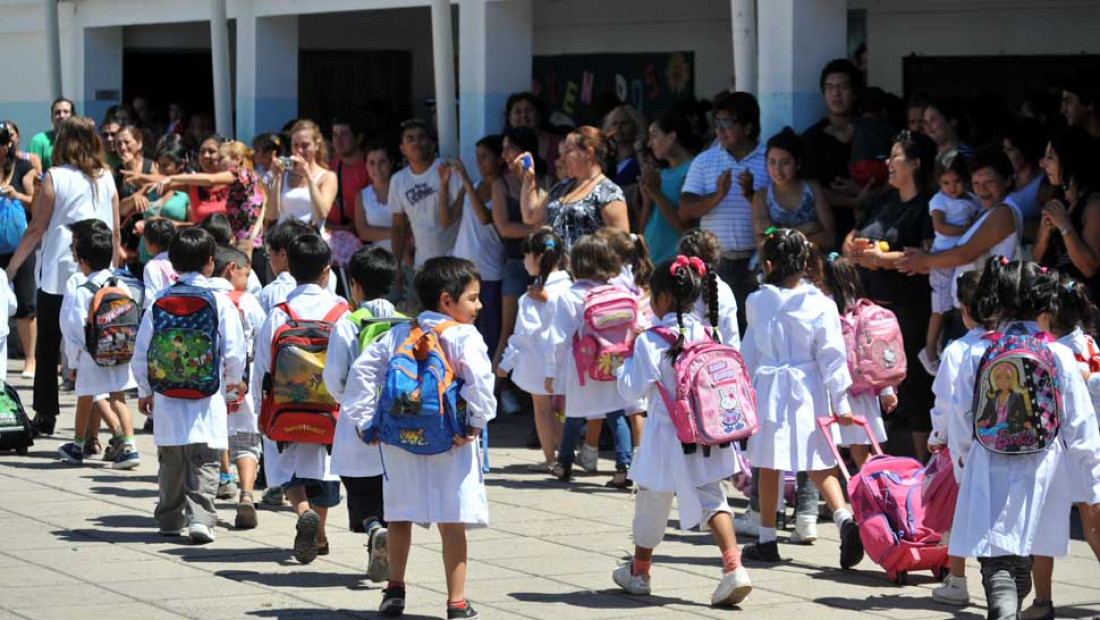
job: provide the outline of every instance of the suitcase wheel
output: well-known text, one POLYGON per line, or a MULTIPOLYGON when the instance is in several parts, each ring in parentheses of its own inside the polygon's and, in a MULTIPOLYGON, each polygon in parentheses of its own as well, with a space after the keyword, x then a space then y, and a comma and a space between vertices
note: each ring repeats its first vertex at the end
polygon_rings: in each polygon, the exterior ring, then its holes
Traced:
POLYGON ((903 586, 907 584, 908 576, 907 572, 902 571, 894 574, 890 577, 891 581, 897 585, 903 586))

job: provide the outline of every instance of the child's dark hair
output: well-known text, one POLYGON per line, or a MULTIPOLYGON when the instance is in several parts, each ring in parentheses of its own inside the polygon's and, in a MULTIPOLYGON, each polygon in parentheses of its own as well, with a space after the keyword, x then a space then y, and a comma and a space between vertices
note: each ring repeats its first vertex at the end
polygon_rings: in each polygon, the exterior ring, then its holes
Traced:
POLYGON ((378 245, 369 245, 361 248, 354 253, 348 263, 347 274, 350 280, 358 284, 363 292, 364 300, 368 301, 388 296, 397 272, 397 261, 391 252, 378 245))
POLYGON ((707 309, 707 319, 714 331, 716 339, 718 338, 719 311, 718 294, 718 279, 717 270, 721 257, 721 241, 714 232, 697 228, 688 231, 681 239, 678 246, 678 253, 690 257, 696 257, 701 259, 707 268, 702 295, 707 309))
POLYGON ((215 258, 214 277, 225 277, 225 272, 230 264, 234 264, 240 269, 250 269, 250 261, 247 255, 243 252, 231 246, 220 245, 216 247, 215 258))
POLYGON ((834 252, 827 255, 823 263, 823 281, 831 293, 841 315, 845 314, 862 299, 867 297, 857 269, 849 260, 834 252))
MULTIPOLYGON (((956 294, 960 307, 966 308, 969 314, 974 298, 975 299, 982 272, 977 269, 972 269, 960 275, 956 280, 956 294)), ((971 315, 972 319, 987 327, 993 327, 989 319, 983 321, 971 315)))
POLYGON ((1053 302, 1050 314, 1052 328, 1062 334, 1072 332, 1075 328, 1080 328, 1085 332, 1090 334, 1094 332, 1097 309, 1089 297, 1089 291, 1086 285, 1067 275, 1062 275, 1059 281, 1057 295, 1053 302))
POLYGON ((1058 274, 1034 262, 1010 261, 1001 256, 992 256, 987 260, 973 300, 969 307, 972 319, 984 323, 995 316, 1000 323, 1018 320, 1034 320, 1041 314, 1050 310, 1058 291, 1058 274))
MULTIPOLYGON (((672 299, 679 329, 677 340, 665 354, 670 361, 675 361, 682 351, 685 343, 685 332, 683 318, 684 314, 691 314, 697 301, 702 293, 703 287, 702 279, 696 270, 696 266, 691 265, 687 257, 681 256, 674 260, 667 260, 660 263, 656 268, 651 281, 651 295, 654 299, 663 294, 667 294, 672 299)), ((705 270, 700 259, 697 259, 698 268, 705 270)))
POLYGON ((603 239, 619 254, 624 265, 630 265, 633 278, 636 286, 647 291, 649 287, 649 281, 653 274, 654 266, 650 258, 649 250, 643 236, 629 233, 617 228, 604 227, 596 231, 595 235, 603 239))
POLYGON ((964 185, 969 186, 970 182, 970 169, 966 158, 961 152, 957 152, 945 158, 936 158, 934 177, 937 182, 946 174, 951 173, 955 173, 964 185))
POLYGON ((570 262, 572 273, 575 279, 588 279, 602 282, 606 282, 619 275, 622 270, 622 258, 611 246, 606 240, 595 235, 584 235, 574 243, 570 254, 570 262))
POLYGON ((228 245, 232 242, 233 236, 232 228, 227 217, 221 213, 212 213, 199 223, 198 227, 210 233, 214 239, 217 245, 228 245))
POLYGON ((93 218, 74 223, 70 228, 73 234, 73 245, 77 259, 87 262, 90 269, 96 271, 109 268, 113 257, 114 246, 112 232, 105 222, 93 218))
POLYGON ((292 239, 287 247, 288 269, 298 284, 316 284, 320 280, 325 268, 331 262, 331 251, 327 242, 314 230, 307 234, 299 235, 292 239))
POLYGON ((143 235, 147 244, 153 244, 162 251, 166 250, 176 234, 176 227, 168 220, 164 218, 154 218, 146 220, 143 235))
POLYGON ((539 273, 534 286, 541 290, 545 285, 548 277, 555 269, 560 270, 568 267, 568 256, 565 252, 561 238, 549 227, 543 227, 532 233, 524 240, 522 249, 525 254, 532 254, 539 257, 539 273))
POLYGON ((193 227, 182 230, 170 243, 168 250, 170 262, 177 273, 183 274, 189 272, 202 272, 208 262, 214 258, 216 248, 216 244, 212 235, 201 227, 193 227))
POLYGON ((765 283, 782 286, 792 278, 797 277, 817 280, 814 267, 817 262, 812 259, 812 245, 801 232, 791 229, 769 229, 761 249, 760 259, 771 263, 772 269, 765 277, 765 283))
POLYGON ((288 249, 290 242, 298 236, 311 233, 316 234, 316 230, 305 224, 297 220, 291 219, 277 224, 271 227, 265 235, 265 242, 271 253, 276 253, 288 249))
POLYGON ((419 301, 425 310, 438 311, 442 294, 447 293, 453 300, 457 301, 470 283, 480 280, 480 274, 475 264, 470 260, 447 256, 443 256, 427 260, 415 276, 414 285, 419 301))

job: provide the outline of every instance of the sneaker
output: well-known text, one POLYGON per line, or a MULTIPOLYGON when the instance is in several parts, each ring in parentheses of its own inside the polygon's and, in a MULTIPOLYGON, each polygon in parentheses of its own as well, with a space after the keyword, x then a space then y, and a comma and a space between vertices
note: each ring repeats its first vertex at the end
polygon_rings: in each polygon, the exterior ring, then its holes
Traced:
POLYGON ((749 508, 744 514, 734 518, 734 527, 736 534, 741 535, 755 537, 759 537, 760 517, 759 513, 749 508))
POLYGON ((844 521, 840 529, 841 539, 840 564, 842 569, 848 569, 857 565, 864 558, 864 548, 859 533, 858 525, 851 519, 844 521))
POLYGON ((205 544, 213 542, 215 538, 213 531, 208 526, 198 523, 193 523, 189 525, 189 536, 191 540, 197 544, 205 544))
MULTIPOLYGON (((966 578, 948 575, 940 586, 933 589, 932 594, 933 601, 944 604, 960 606, 965 606, 969 604, 969 596, 966 578)), ((1029 610, 1035 608, 1034 604, 1029 610)), ((1021 618, 1027 617, 1022 615, 1021 618)))
POLYGON ((121 451, 112 463, 110 468, 118 470, 129 470, 137 468, 140 464, 140 456, 138 451, 129 445, 124 445, 121 451))
POLYGON ((459 608, 448 605, 447 610, 447 620, 457 620, 461 619, 466 620, 471 620, 479 618, 479 614, 467 600, 465 607, 459 608))
POLYGON ((399 616, 403 614, 405 606, 405 599, 406 595, 404 586, 394 586, 382 590, 383 599, 379 607, 379 614, 383 616, 399 616))
POLYGON ((597 473, 599 450, 595 447, 590 447, 586 444, 583 444, 578 452, 576 461, 578 466, 585 471, 592 473, 597 473))
POLYGON ((712 595, 711 604, 715 606, 735 605, 741 602, 751 593, 753 586, 746 570, 742 565, 733 571, 725 574, 712 595))
POLYGON ((537 473, 550 473, 553 467, 553 463, 547 462, 539 462, 528 465, 527 470, 528 472, 537 473))
MULTIPOLYGON (((109 441, 107 448, 103 452, 103 456, 102 460, 105 462, 114 462, 123 449, 124 443, 120 437, 112 437, 109 441)), ((93 453, 87 453, 86 456, 89 456, 93 453)))
POLYGON ((632 561, 628 561, 617 568, 613 573, 613 580, 615 584, 630 594, 642 596, 651 594, 651 579, 649 575, 634 575, 632 572, 632 561))
POLYGON ((270 487, 265 490, 261 500, 263 504, 271 506, 281 506, 286 505, 287 502, 285 496, 281 487, 270 487))
POLYGON ((790 539, 790 543, 808 545, 813 544, 817 538, 817 520, 816 515, 810 515, 806 516, 796 516, 796 522, 794 531, 790 539))
POLYGON ((778 548, 777 541, 770 541, 765 543, 751 543, 742 547, 742 558, 753 561, 760 562, 774 563, 783 561, 778 552, 778 548))
POLYGON ((296 526, 297 531, 293 547, 293 553, 296 560, 303 564, 310 564, 318 556, 318 542, 317 537, 320 527, 320 516, 312 510, 307 510, 299 516, 296 526))
POLYGON ((939 370, 940 362, 938 359, 934 361, 931 359, 926 348, 922 348, 918 354, 918 358, 923 367, 930 376, 936 376, 939 370))
POLYGON ((253 529, 257 527, 258 522, 256 509, 251 494, 243 494, 238 504, 236 513, 235 524, 235 528, 240 530, 253 529))
POLYGON ((386 527, 379 526, 371 529, 368 535, 368 559, 367 576, 370 581, 380 583, 388 580, 388 531, 386 527))
POLYGON ((83 449, 73 442, 69 442, 58 447, 58 452, 61 458, 64 462, 76 465, 82 465, 84 461, 83 449))
POLYGON ((220 481, 218 487, 216 495, 216 499, 232 499, 237 497, 239 493, 239 488, 231 476, 230 478, 220 481))
POLYGON ((1055 617, 1055 610, 1052 601, 1040 601, 1036 598, 1030 607, 1021 612, 1019 616, 1020 620, 1053 620, 1055 617))

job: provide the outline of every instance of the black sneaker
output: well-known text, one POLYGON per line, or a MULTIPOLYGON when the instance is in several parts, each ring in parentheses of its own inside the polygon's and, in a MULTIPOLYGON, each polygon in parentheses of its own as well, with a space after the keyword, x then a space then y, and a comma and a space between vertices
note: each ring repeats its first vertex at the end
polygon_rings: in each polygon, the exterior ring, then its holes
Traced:
POLYGON ((478 613, 468 601, 463 608, 457 608, 448 606, 447 611, 447 620, 472 620, 480 617, 478 613))
POLYGON ((403 614, 405 606, 405 599, 406 595, 404 586, 394 586, 382 590, 383 599, 379 607, 379 614, 383 616, 399 616, 403 614))
POLYGON ((852 518, 844 521, 840 529, 841 538, 840 563, 842 569, 848 569, 858 564, 864 558, 864 548, 859 534, 859 530, 858 526, 852 518))
POLYGON ((566 482, 572 481, 572 464, 555 463, 551 468, 550 475, 561 481, 566 482))
POLYGON ((48 437, 54 435, 56 422, 56 418, 50 418, 43 416, 35 416, 32 423, 36 435, 46 436, 48 437))
POLYGON ((774 563, 783 561, 778 552, 777 540, 764 543, 754 543, 746 544, 742 549, 742 558, 748 560, 759 562, 765 562, 774 563))

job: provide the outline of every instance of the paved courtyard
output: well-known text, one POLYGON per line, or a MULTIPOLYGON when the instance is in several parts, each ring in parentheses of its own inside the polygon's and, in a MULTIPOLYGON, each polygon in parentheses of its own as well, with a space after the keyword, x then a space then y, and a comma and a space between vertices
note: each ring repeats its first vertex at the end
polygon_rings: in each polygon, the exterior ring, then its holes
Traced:
MULTIPOLYGON (((261 510, 258 530, 232 531, 233 504, 220 503, 222 521, 214 544, 202 546, 159 537, 152 516, 157 493, 155 452, 150 435, 138 435, 144 463, 132 472, 116 472, 97 461, 80 469, 58 462, 55 449, 71 433, 73 396, 65 393, 57 439, 40 439, 25 458, 0 453, 0 619, 206 620, 284 618, 326 620, 375 617, 381 586, 365 581, 364 537, 348 533, 346 511, 339 507, 329 528, 332 554, 303 567, 290 557, 294 518, 289 508, 261 510)), ((740 609, 713 609, 706 604, 719 576, 720 560, 708 534, 671 532, 654 556, 654 596, 637 599, 616 590, 609 572, 630 551, 631 494, 601 487, 608 475, 582 477, 570 488, 525 470, 538 454, 523 447, 527 421, 510 416, 492 424, 492 473, 487 476, 492 528, 470 532, 468 595, 486 619, 673 619, 729 617, 822 620, 857 617, 897 619, 984 618, 985 613, 976 563, 968 566, 972 605, 962 611, 933 603, 928 595, 935 584, 926 572, 903 588, 887 582, 881 571, 867 559, 854 572, 838 570, 836 527, 822 522, 816 546, 781 545, 781 552, 792 561, 767 569, 749 567, 756 589, 740 609)), ((1055 599, 1060 617, 1078 618, 1100 613, 1100 568, 1085 543, 1074 540, 1072 556, 1056 563, 1055 599)), ((410 561, 407 617, 442 618, 446 594, 436 531, 416 529, 410 561)), ((29 382, 9 374, 29 404, 29 382)))

